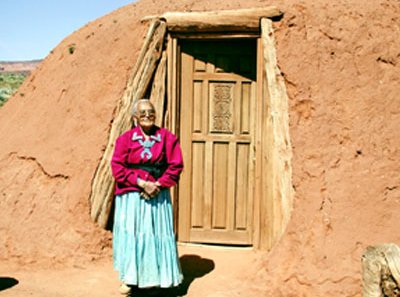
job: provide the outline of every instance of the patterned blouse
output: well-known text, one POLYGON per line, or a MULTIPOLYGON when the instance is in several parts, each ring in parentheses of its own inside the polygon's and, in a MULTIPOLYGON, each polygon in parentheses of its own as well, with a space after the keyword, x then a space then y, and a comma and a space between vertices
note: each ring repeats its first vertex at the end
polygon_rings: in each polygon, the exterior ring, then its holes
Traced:
POLYGON ((120 135, 116 141, 114 152, 111 162, 112 173, 116 181, 116 189, 115 194, 118 195, 128 192, 141 190, 137 183, 138 178, 148 181, 158 181, 163 188, 173 187, 178 181, 183 168, 183 162, 181 149, 178 141, 175 135, 163 128, 157 127, 155 133, 146 140, 139 126, 138 126, 120 135))

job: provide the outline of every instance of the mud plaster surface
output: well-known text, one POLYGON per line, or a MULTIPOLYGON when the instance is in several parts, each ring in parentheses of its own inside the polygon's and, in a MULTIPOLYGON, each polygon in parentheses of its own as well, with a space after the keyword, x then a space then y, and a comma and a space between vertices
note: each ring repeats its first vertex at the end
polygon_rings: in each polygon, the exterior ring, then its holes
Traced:
POLYGON ((400 195, 399 157, 400 137, 400 65, 400 7, 397 1, 275 1, 157 1, 144 0, 116 11, 85 26, 61 42, 31 75, 13 98, 0 111, 0 259, 10 260, 17 265, 33 265, 41 267, 72 267, 78 263, 97 263, 111 258, 111 234, 96 227, 90 222, 88 201, 91 180, 105 145, 115 106, 122 94, 147 29, 139 20, 144 16, 176 10, 183 11, 213 9, 230 9, 276 5, 286 12, 284 18, 275 24, 278 62, 286 81, 289 97, 290 134, 293 148, 293 181, 296 193, 291 221, 282 239, 269 253, 257 253, 257 257, 243 272, 242 287, 263 296, 360 296, 360 257, 366 246, 384 242, 400 242, 400 235, 397 231, 400 195))

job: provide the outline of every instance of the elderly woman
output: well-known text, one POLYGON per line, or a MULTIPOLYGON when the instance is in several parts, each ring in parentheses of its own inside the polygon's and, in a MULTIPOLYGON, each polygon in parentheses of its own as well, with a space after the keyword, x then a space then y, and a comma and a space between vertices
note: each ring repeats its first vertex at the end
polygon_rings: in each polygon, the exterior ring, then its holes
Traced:
POLYGON ((120 136, 116 141, 115 148, 111 163, 112 172, 116 182, 116 194, 113 236, 114 267, 119 273, 122 284, 120 288, 121 293, 129 294, 132 286, 141 288, 158 287, 164 288, 178 286, 182 281, 182 274, 180 268, 173 225, 173 215, 169 192, 169 188, 177 183, 183 167, 182 153, 176 136, 167 130, 155 125, 155 108, 148 99, 143 99, 136 101, 133 110, 133 116, 138 125, 120 136))

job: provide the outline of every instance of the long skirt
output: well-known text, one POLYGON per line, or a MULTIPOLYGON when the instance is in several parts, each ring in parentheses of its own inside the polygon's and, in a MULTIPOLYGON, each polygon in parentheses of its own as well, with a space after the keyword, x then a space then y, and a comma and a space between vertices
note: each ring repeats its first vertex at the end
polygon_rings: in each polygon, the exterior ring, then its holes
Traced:
POLYGON ((181 283, 183 278, 179 263, 175 236, 173 228, 173 213, 170 198, 169 190, 162 190, 157 196, 149 200, 146 200, 140 197, 139 192, 131 192, 116 196, 115 207, 115 214, 113 232, 113 251, 114 269, 118 271, 120 280, 126 284, 137 286, 141 288, 152 287, 160 287, 164 288, 177 286, 181 283))

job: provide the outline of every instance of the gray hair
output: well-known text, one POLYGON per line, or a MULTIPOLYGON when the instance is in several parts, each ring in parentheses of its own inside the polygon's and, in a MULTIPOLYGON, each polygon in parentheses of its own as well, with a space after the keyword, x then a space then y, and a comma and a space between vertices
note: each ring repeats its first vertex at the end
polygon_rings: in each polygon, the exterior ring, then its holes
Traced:
POLYGON ((136 115, 138 110, 137 111, 138 107, 138 105, 141 103, 145 103, 143 102, 149 103, 152 107, 154 110, 155 108, 151 101, 148 99, 144 98, 140 99, 139 99, 134 102, 132 110, 132 115, 136 115))

